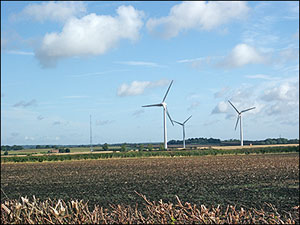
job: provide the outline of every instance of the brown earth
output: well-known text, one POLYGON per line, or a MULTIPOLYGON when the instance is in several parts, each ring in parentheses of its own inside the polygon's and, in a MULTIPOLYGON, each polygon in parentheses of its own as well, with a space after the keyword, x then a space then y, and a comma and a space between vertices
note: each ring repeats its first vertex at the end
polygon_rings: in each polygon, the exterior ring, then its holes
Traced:
POLYGON ((89 200, 90 205, 97 204, 104 206, 111 204, 127 204, 131 205, 142 204, 142 200, 136 195, 135 191, 144 194, 151 200, 161 199, 166 202, 175 200, 175 194, 182 200, 197 204, 214 205, 235 205, 247 208, 252 207, 259 208, 264 206, 266 202, 273 204, 280 210, 288 210, 299 204, 299 154, 295 153, 287 154, 236 155, 190 157, 160 158, 138 158, 74 161, 31 163, 1 164, 1 201, 8 199, 15 199, 21 196, 36 197, 42 199, 53 198, 89 200))

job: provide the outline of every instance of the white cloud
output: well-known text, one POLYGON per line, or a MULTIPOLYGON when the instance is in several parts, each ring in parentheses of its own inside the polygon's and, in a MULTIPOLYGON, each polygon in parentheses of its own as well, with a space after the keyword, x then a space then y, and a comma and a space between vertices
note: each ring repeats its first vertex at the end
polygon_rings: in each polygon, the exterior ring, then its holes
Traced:
POLYGON ((177 63, 185 63, 192 67, 192 68, 197 69, 198 69, 204 66, 205 65, 209 65, 211 61, 211 57, 204 57, 200 58, 188 59, 178 60, 177 63))
POLYGON ((290 123, 290 121, 299 121, 299 77, 289 77, 291 78, 266 80, 257 85, 243 86, 237 89, 233 89, 224 96, 224 100, 217 103, 211 114, 223 114, 227 120, 236 116, 236 112, 227 101, 229 99, 239 111, 247 109, 251 107, 257 107, 254 109, 246 113, 248 114, 256 114, 255 121, 259 124, 267 123, 265 121, 273 121, 272 124, 280 124, 284 125, 295 126, 295 123, 290 123))
POLYGON ((146 88, 152 88, 156 87, 163 86, 167 85, 169 82, 168 80, 160 80, 155 82, 145 81, 134 81, 130 84, 129 85, 124 83, 119 87, 117 92, 118 96, 134 96, 138 95, 143 94, 146 88))
POLYGON ((270 75, 260 74, 256 74, 254 75, 247 75, 246 78, 255 79, 271 80, 273 80, 277 79, 277 78, 269 76, 270 75))
POLYGON ((10 54, 21 55, 34 55, 34 53, 33 52, 19 51, 14 50, 10 50, 6 52, 10 54))
POLYGON ((255 64, 266 63, 268 59, 266 55, 264 55, 256 50, 255 48, 246 44, 239 44, 235 46, 231 52, 219 65, 222 66, 230 68, 234 68, 241 67, 248 64, 255 64))
POLYGON ((270 89, 265 90, 263 95, 262 95, 261 99, 269 102, 274 101, 284 101, 288 103, 288 104, 292 104, 292 102, 299 102, 299 82, 287 82, 283 83, 278 86, 274 87, 270 89))
POLYGON ((224 101, 220 101, 222 102, 219 102, 217 106, 213 109, 211 114, 226 113, 228 110, 228 103, 224 101))
POLYGON ((152 62, 136 61, 124 61, 122 62, 118 62, 116 63, 122 64, 134 66, 142 66, 155 67, 159 67, 161 66, 156 63, 152 62))
POLYGON ((176 5, 172 7, 168 16, 156 19, 157 18, 150 18, 146 25, 149 31, 153 33, 156 33, 156 30, 160 30, 157 33, 161 36, 165 38, 171 38, 176 36, 182 31, 195 28, 205 30, 211 30, 223 24, 227 23, 231 20, 235 20, 243 17, 248 14, 249 9, 246 2, 239 2, 235 1, 229 2, 223 2, 219 1, 215 2, 197 1, 187 1, 176 5))
MULTIPOLYGON (((86 12, 86 8, 84 3, 82 2, 58 2, 50 1, 48 2, 44 2, 40 4, 31 4, 24 8, 24 9, 21 14, 22 15, 28 16, 40 22, 42 22, 46 20, 58 21, 62 21, 63 22, 70 18, 75 16, 84 14, 86 12)), ((17 16, 19 15, 15 15, 15 19, 17 16)))
POLYGON ((87 56, 100 55, 105 53, 110 49, 116 46, 121 39, 128 39, 134 41, 139 38, 139 31, 143 24, 142 20, 143 12, 135 10, 132 6, 120 6, 117 10, 118 15, 114 17, 103 15, 97 15, 93 13, 85 16, 80 19, 74 18, 69 19, 66 24, 65 24, 61 33, 57 33, 55 32, 46 34, 43 39, 40 48, 36 50, 36 55, 43 66, 47 67, 54 66, 58 59, 76 56, 87 56))

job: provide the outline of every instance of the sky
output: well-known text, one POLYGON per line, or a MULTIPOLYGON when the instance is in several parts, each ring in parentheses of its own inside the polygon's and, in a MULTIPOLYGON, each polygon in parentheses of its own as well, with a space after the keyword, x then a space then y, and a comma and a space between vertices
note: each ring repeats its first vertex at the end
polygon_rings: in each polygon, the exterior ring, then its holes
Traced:
MULTIPOLYGON (((234 130, 238 114, 228 102, 229 99, 239 111, 253 107, 257 107, 243 114, 244 140, 262 140, 268 138, 299 138, 299 1, 286 1, 216 2, 196 1, 190 2, 168 1, 142 2, 144 1, 76 2, 1 1, 1 145, 67 144, 90 144, 90 114, 91 118, 93 144, 163 142, 163 109, 158 107, 142 108, 143 105, 161 103, 169 84, 173 80, 166 102, 172 119, 181 122, 192 116, 186 124, 186 138, 194 138, 198 137, 226 139, 239 139, 239 129, 234 130)), ((176 124, 174 126, 167 120, 167 140, 182 140, 182 127, 176 124)))

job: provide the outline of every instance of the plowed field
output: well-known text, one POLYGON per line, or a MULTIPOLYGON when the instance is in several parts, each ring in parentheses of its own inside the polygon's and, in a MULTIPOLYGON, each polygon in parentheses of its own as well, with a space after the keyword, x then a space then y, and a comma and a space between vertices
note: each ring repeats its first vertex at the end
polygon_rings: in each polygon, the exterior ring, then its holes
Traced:
POLYGON ((21 196, 36 197, 42 199, 52 198, 73 199, 80 199, 89 200, 90 205, 97 204, 107 207, 111 204, 128 204, 132 205, 144 203, 143 201, 134 191, 144 194, 151 200, 163 199, 165 201, 175 202, 175 194, 182 200, 197 204, 214 205, 220 204, 225 205, 229 204, 238 206, 259 208, 264 207, 264 202, 272 203, 280 210, 290 211, 291 207, 299 205, 299 155, 294 153, 286 154, 238 155, 164 158, 143 158, 92 160, 32 163, 1 164, 1 201, 8 199, 15 199, 21 196))

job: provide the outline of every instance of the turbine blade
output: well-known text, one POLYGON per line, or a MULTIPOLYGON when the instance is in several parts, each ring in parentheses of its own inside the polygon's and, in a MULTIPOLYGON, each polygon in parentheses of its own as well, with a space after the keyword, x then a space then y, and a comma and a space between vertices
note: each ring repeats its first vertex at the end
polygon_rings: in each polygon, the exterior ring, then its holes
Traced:
POLYGON ((239 115, 240 113, 234 105, 228 100, 228 101, 236 111, 239 115))
POLYGON ((173 120, 172 119, 166 107, 166 112, 173 126, 174 126, 173 120))
POLYGON ((148 107, 159 106, 163 106, 161 103, 159 104, 145 105, 141 107, 148 107))
POLYGON ((192 116, 192 115, 187 119, 182 123, 185 124, 192 116))
POLYGON ((237 121, 235 126, 235 130, 236 130, 240 117, 241 116, 238 116, 237 121))
POLYGON ((183 124, 174 120, 172 121, 180 125, 184 125, 183 124))
POLYGON ((173 80, 172 80, 165 95, 162 101, 163 102, 164 102, 166 98, 171 86, 173 82, 173 80))
POLYGON ((256 108, 257 107, 253 107, 245 110, 242 110, 241 113, 251 110, 256 108))

